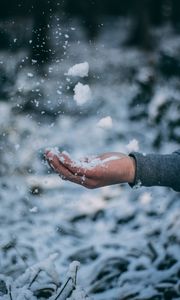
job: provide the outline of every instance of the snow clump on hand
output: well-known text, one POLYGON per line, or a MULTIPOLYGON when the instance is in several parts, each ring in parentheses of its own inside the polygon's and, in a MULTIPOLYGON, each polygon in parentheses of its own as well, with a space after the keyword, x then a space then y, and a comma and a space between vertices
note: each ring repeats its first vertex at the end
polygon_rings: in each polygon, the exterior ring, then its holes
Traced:
POLYGON ((65 75, 72 76, 78 76, 84 78, 82 77, 87 77, 88 75, 89 70, 89 66, 88 62, 86 62, 82 63, 76 64, 70 68, 69 69, 67 74, 65 75))

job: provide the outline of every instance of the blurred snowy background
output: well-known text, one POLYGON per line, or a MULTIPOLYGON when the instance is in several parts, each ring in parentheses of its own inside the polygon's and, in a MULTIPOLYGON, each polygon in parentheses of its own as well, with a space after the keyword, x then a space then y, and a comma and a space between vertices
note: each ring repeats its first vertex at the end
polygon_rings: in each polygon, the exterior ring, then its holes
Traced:
POLYGON ((0 276, 0 299, 5 300, 69 299, 122 300, 159 300, 180 299, 180 195, 167 188, 142 188, 134 190, 126 185, 108 187, 97 190, 89 190, 63 181, 49 169, 43 158, 44 148, 55 145, 61 150, 66 150, 76 158, 89 154, 94 154, 111 151, 128 152, 135 148, 142 152, 170 153, 180 147, 180 2, 175 0, 97 1, 46 1, 1 1, 0 5, 0 99, 0 276), (74 87, 78 82, 89 86, 91 91, 91 99, 80 106, 74 99, 74 87), (89 75, 83 78, 67 76, 68 69, 77 63, 89 62, 89 75), (81 265, 77 273, 78 264, 72 261, 79 261, 81 265))

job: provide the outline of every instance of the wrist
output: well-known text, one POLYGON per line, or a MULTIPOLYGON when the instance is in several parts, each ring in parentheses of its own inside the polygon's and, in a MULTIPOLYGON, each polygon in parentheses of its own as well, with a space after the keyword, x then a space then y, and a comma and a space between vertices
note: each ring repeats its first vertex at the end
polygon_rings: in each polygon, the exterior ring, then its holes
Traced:
POLYGON ((128 161, 127 176, 127 183, 131 183, 130 184, 134 183, 135 179, 135 175, 136 163, 134 158, 132 157, 128 157, 128 161))

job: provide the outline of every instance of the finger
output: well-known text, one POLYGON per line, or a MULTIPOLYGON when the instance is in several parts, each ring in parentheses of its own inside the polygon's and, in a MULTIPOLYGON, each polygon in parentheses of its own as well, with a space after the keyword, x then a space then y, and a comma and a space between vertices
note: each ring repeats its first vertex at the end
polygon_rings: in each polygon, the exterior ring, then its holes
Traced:
POLYGON ((72 175, 74 175, 62 164, 61 163, 56 155, 54 155, 51 153, 49 153, 47 157, 48 162, 53 169, 58 173, 59 173, 60 176, 67 178, 72 175))
POLYGON ((46 160, 48 164, 53 170, 54 171, 56 171, 52 162, 53 162, 53 158, 49 155, 45 155, 47 154, 44 155, 46 160))
POLYGON ((97 185, 95 181, 84 176, 72 175, 70 179, 68 180, 70 181, 77 184, 85 187, 91 189, 93 189, 97 187, 97 185))
POLYGON ((56 148, 58 147, 56 147, 52 149, 50 148, 46 148, 45 151, 44 156, 47 157, 51 154, 52 156, 59 153, 58 149, 56 148))

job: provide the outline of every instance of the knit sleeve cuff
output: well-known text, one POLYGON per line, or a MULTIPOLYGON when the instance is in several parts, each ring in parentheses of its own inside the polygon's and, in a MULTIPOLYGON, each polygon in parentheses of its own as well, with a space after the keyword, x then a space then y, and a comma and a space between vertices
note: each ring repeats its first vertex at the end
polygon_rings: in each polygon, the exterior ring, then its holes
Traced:
POLYGON ((129 153, 129 156, 135 158, 136 167, 134 183, 130 185, 131 187, 146 186, 146 187, 153 186, 164 186, 171 187, 175 190, 179 191, 180 185, 180 177, 176 175, 179 174, 180 161, 178 153, 174 153, 169 155, 153 154, 144 154, 136 152, 129 153))

